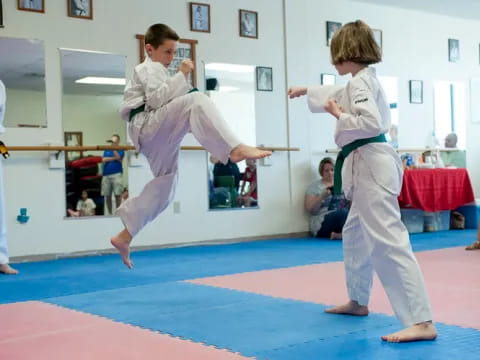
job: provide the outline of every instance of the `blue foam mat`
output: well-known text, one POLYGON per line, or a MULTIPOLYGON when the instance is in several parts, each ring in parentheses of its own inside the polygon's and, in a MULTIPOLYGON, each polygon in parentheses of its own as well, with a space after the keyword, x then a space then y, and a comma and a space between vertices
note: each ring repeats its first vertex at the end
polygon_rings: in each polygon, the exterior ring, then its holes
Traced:
MULTIPOLYGON (((16 266, 22 273, 17 277, 0 276, 0 303, 42 299, 60 296, 85 293, 125 287, 211 276, 328 262, 342 260, 341 242, 306 238, 299 239, 282 239, 225 245, 199 246, 136 252, 131 255, 135 265, 134 271, 130 271, 121 264, 118 255, 95 256, 42 262, 21 263, 16 266)), ((474 241, 476 236, 475 230, 466 230, 416 234, 410 237, 415 251, 421 251, 466 245, 474 241)))
POLYGON ((260 359, 283 360, 316 359, 452 359, 456 357, 467 359, 470 354, 478 355, 480 351, 480 331, 439 324, 440 337, 437 341, 406 344, 386 344, 381 342, 379 336, 399 330, 400 326, 395 318, 380 314, 371 314, 367 317, 356 317, 325 314, 323 305, 285 299, 281 299, 238 291, 179 282, 158 284, 49 299, 51 303, 102 316, 121 322, 130 324, 241 353, 246 356, 254 356, 260 359))

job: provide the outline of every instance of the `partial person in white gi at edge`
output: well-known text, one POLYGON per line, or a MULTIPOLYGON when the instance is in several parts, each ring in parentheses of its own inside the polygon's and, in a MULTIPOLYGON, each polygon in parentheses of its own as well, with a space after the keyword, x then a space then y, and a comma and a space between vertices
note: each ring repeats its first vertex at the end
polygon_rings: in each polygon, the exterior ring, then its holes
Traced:
MULTIPOLYGON (((18 274, 18 271, 9 265, 9 258, 8 253, 7 238, 6 219, 4 197, 3 174, 3 158, 4 157, 0 156, 0 273, 10 275, 18 274)), ((6 92, 5 87, 2 81, 0 79, 0 134, 5 132, 3 125, 6 107, 6 92)))
POLYGON ((231 130, 211 100, 204 94, 194 90, 187 81, 189 73, 193 70, 193 62, 185 58, 180 65, 179 70, 174 76, 170 76, 167 69, 174 58, 179 35, 165 24, 155 24, 148 29, 145 38, 145 48, 148 55, 143 63, 135 67, 133 78, 126 86, 121 113, 123 118, 128 121, 128 133, 137 150, 146 156, 155 178, 146 185, 138 197, 130 198, 121 205, 117 212, 126 227, 110 240, 112 245, 117 248, 126 266, 132 268, 133 264, 130 259, 130 244, 133 237, 149 222, 156 218, 171 202, 177 181, 178 163, 181 142, 187 133, 191 131, 204 148, 224 164, 229 160, 236 162, 249 158, 256 159, 271 155, 271 151, 265 151, 243 144, 231 130))
POLYGON ((436 339, 437 333, 432 321, 432 315, 421 271, 412 250, 408 233, 400 218, 400 211, 397 198, 400 192, 402 183, 402 163, 394 149, 387 143, 384 135, 390 127, 390 113, 385 94, 375 74, 375 70, 367 66, 381 61, 381 52, 368 25, 359 20, 345 25, 335 34, 331 44, 331 60, 340 75, 352 74, 352 78, 344 88, 336 86, 291 87, 288 92, 290 98, 307 95, 309 108, 313 112, 327 111, 337 118, 335 134, 335 141, 342 149, 337 160, 335 174, 342 175, 335 179, 335 192, 343 191, 353 202, 343 230, 343 248, 349 303, 325 310, 329 313, 368 316, 368 305, 374 270, 382 282, 396 315, 406 328, 400 331, 381 338, 387 342, 403 342, 436 339), (337 167, 341 168, 342 158, 346 160, 341 171, 337 167))

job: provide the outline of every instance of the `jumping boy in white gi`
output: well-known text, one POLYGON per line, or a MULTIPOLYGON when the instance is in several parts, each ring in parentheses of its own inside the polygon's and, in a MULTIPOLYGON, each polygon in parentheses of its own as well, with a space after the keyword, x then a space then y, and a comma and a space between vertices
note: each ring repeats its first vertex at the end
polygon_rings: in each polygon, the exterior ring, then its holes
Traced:
POLYGON ((394 149, 387 143, 384 135, 390 127, 390 113, 386 97, 373 69, 367 66, 381 61, 381 52, 368 25, 359 20, 345 25, 335 34, 331 44, 332 62, 340 75, 352 74, 352 78, 343 89, 333 86, 293 87, 288 90, 290 98, 307 95, 311 112, 327 111, 337 118, 335 141, 342 149, 337 160, 335 172, 335 192, 339 193, 342 188, 347 198, 352 199, 352 205, 343 230, 343 248, 347 287, 350 301, 346 304, 325 310, 329 313, 368 316, 368 305, 374 270, 378 274, 396 315, 406 328, 398 332, 382 337, 387 342, 403 342, 436 339, 437 333, 432 321, 432 316, 422 274, 411 248, 408 232, 402 222, 397 198, 401 190, 402 178, 402 163, 394 149))
POLYGON ((167 69, 174 57, 179 36, 169 26, 162 24, 155 24, 148 29, 145 38, 145 48, 148 55, 143 63, 135 67, 133 78, 126 87, 121 112, 123 118, 128 121, 128 132, 137 150, 146 156, 155 178, 148 183, 138 197, 132 198, 123 203, 117 212, 125 225, 125 229, 111 239, 111 243, 120 253, 123 261, 127 267, 132 268, 129 247, 132 238, 149 222, 158 216, 169 204, 173 197, 177 179, 179 154, 181 141, 188 132, 192 132, 198 141, 215 157, 225 164, 230 159, 234 163, 248 158, 257 159, 271 155, 271 151, 266 151, 245 145, 235 136, 210 99, 200 92, 190 92, 192 89, 187 80, 189 74, 194 68, 191 60, 183 60, 179 67, 179 71, 173 76, 169 76, 167 69))

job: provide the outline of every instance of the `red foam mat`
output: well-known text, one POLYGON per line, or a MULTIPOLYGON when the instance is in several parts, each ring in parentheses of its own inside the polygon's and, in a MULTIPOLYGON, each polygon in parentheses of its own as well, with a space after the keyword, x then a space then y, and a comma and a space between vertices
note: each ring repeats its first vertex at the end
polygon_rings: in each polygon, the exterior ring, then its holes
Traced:
MULTIPOLYGON (((449 324, 480 329, 480 252, 466 252, 463 247, 421 252, 415 254, 423 271, 433 311, 434 320, 449 324)), ((192 283, 207 285, 239 290, 283 298, 299 300, 330 305, 335 305, 343 303, 347 300, 344 267, 342 262, 329 263, 246 273, 191 280, 192 283)), ((375 277, 369 307, 371 311, 393 315, 388 299, 378 279, 375 277)))
POLYGON ((36 301, 0 305, 0 359, 31 360, 45 359, 52 360, 107 360, 111 359, 120 360, 148 360, 152 359, 184 360, 188 359, 229 360, 241 360, 247 358, 237 354, 196 343, 183 340, 91 315, 36 301))

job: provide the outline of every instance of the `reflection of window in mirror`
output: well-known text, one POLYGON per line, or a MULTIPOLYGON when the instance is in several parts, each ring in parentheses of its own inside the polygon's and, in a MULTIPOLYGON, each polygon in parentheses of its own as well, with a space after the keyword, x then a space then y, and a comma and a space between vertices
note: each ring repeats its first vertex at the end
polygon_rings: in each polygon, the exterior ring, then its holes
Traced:
POLYGON ((388 133, 386 133, 388 142, 395 148, 398 148, 398 137, 399 115, 398 103, 399 99, 398 82, 398 78, 393 76, 378 76, 378 80, 379 80, 385 92, 386 97, 389 104, 391 117, 391 127, 388 133))
POLYGON ((461 149, 465 149, 466 145, 466 93, 465 84, 461 82, 438 81, 434 83, 434 133, 437 140, 443 145, 443 141, 448 134, 453 133, 457 134, 457 148, 461 149))
MULTIPOLYGON (((255 66, 234 64, 216 63, 207 63, 205 67, 206 94, 210 97, 231 127, 233 131, 245 143, 256 144, 255 89, 255 66)), ((208 162, 210 209, 226 209, 257 206, 257 199, 249 201, 240 202, 239 196, 241 195, 242 183, 245 174, 249 172, 246 162, 222 164, 216 159, 209 156, 208 162)), ((249 182, 246 180, 244 188, 246 194, 249 190, 249 182)), ((255 167, 255 181, 256 185, 256 164, 255 167)))
POLYGON ((46 127, 47 123, 46 116, 45 75, 44 47, 43 41, 37 40, 0 37, 0 78, 5 85, 7 98, 4 125, 6 127, 46 127))
MULTIPOLYGON (((66 134, 66 144, 73 145, 81 144, 85 146, 98 145, 123 145, 127 143, 126 124, 119 116, 118 110, 123 100, 123 92, 125 84, 125 55, 66 49, 61 49, 63 90, 62 99, 62 115, 63 127, 66 134), (75 137, 73 133, 82 133, 81 138, 75 137)), ((77 218, 76 214, 89 214, 93 211, 91 207, 83 212, 76 208, 77 204, 85 204, 81 202, 84 190, 88 193, 88 199, 93 200, 95 215, 114 215, 124 196, 128 187, 128 167, 126 163, 124 150, 112 150, 102 151, 84 151, 80 153, 69 153, 69 160, 76 159, 66 163, 66 216, 77 218)))

